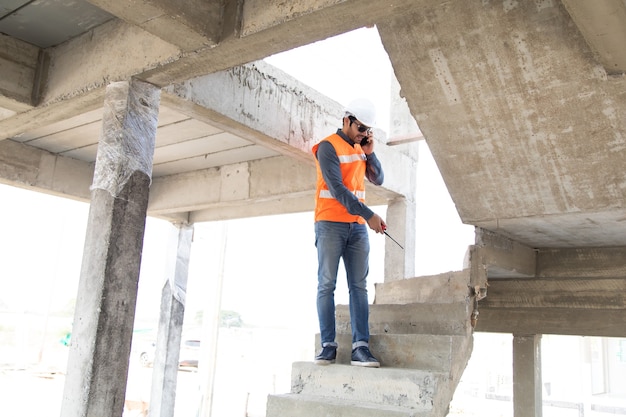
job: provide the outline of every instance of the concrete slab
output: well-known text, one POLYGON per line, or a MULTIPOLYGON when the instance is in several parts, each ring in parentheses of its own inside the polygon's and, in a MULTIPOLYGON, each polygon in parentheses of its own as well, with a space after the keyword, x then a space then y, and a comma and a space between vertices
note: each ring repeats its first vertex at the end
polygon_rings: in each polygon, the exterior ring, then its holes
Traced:
MULTIPOLYGON (((611 75, 601 64, 583 36, 592 34, 596 43, 623 38, 623 21, 616 25, 613 18, 623 14, 623 6, 616 2, 586 3, 582 9, 588 8, 601 13, 610 8, 612 16, 592 15, 598 24, 593 30, 580 32, 575 23, 561 2, 483 2, 478 5, 468 2, 426 4, 413 11, 391 17, 377 26, 408 104, 425 138, 463 222, 498 231, 533 248, 544 246, 624 245, 623 203, 625 188, 621 166, 625 157, 624 136, 626 126, 623 118, 626 77, 611 75)), ((583 6, 584 1, 566 1, 583 6)))
POLYGON ((365 368, 353 366, 341 365, 320 366, 309 362, 297 362, 293 364, 292 375, 292 393, 334 398, 363 404, 367 403, 387 406, 404 407, 418 411, 425 411, 432 410, 435 394, 441 383, 447 380, 444 374, 420 370, 407 370, 391 368, 365 368))
MULTIPOLYGON (((385 334, 383 335, 371 335, 369 343, 370 350, 379 361, 383 367, 410 369, 419 369, 440 372, 450 372, 453 368, 457 358, 470 353, 472 346, 472 339, 465 336, 433 335, 416 334, 412 335, 385 334)), ((336 360, 337 364, 349 365, 351 358, 351 334, 338 334, 336 340, 339 346, 336 360)), ((318 350, 321 342, 317 334, 315 346, 318 350)))
POLYGON ((299 394, 285 394, 283 395, 270 395, 268 398, 266 415, 269 417, 276 416, 303 417, 322 416, 345 417, 429 417, 432 415, 427 411, 419 411, 408 409, 402 407, 386 406, 370 404, 353 401, 344 401, 333 398, 299 394))
MULTIPOLYGON (((371 334, 426 334, 449 335, 468 335, 471 331, 470 321, 471 305, 470 301, 466 303, 455 303, 388 305, 381 305, 375 304, 370 306, 370 314, 369 321, 371 334)), ((336 309, 336 328, 338 333, 351 333, 349 310, 347 305, 338 305, 336 309)))
POLYGON ((452 271, 437 275, 416 277, 402 280, 375 284, 375 297, 374 304, 406 304, 426 302, 443 303, 461 302, 466 301, 469 294, 469 269, 462 271, 452 271))

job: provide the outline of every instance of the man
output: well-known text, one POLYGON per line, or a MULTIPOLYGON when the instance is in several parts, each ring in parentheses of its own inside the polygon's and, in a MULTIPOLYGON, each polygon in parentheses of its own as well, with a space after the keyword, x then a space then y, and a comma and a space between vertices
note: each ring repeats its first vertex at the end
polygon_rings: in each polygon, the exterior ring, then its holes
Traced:
POLYGON ((365 192, 365 177, 374 184, 381 185, 384 177, 381 165, 375 154, 372 134, 376 113, 373 103, 366 99, 356 99, 346 107, 342 127, 313 147, 317 169, 317 181, 315 215, 315 230, 318 255, 318 276, 317 307, 321 334, 322 350, 315 358, 315 364, 326 365, 335 362, 338 345, 335 340, 335 309, 334 294, 340 257, 345 264, 349 293, 349 303, 352 334, 352 348, 351 365, 379 368, 380 363, 369 351, 369 309, 366 279, 368 272, 369 242, 366 224, 377 233, 383 233, 386 227, 384 220, 364 204, 365 192))

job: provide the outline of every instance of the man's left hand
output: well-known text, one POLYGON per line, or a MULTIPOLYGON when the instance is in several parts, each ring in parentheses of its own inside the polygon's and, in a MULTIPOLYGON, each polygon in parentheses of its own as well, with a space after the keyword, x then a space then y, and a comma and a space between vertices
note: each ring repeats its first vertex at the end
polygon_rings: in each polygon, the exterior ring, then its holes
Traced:
POLYGON ((366 137, 367 138, 367 142, 366 143, 361 145, 361 147, 363 151, 366 155, 369 155, 374 152, 374 139, 372 135, 371 134, 366 137))

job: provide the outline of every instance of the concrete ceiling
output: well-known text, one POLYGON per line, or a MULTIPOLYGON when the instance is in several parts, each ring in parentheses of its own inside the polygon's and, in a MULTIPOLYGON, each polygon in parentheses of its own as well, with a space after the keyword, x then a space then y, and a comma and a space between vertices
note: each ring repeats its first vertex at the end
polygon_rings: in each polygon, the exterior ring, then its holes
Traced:
MULTIPOLYGON (((3 182, 88 201, 93 168, 102 127, 104 89, 108 82, 142 74, 148 60, 159 66, 186 59, 185 50, 192 48, 213 48, 217 34, 209 28, 198 31, 195 22, 171 14, 163 8, 145 4, 135 9, 117 10, 117 2, 91 2, 71 0, 15 1, 2 6, 0 29, 5 36, 1 38, 7 78, 4 86, 0 80, 0 121, 4 119, 0 152, 8 167, 3 173, 3 182), (41 169, 48 155, 54 155, 53 169, 41 169), (122 15, 123 21, 95 4, 122 15)), ((234 69, 217 61, 217 67, 210 65, 200 72, 196 63, 189 68, 195 77, 182 75, 163 86, 152 172, 150 214, 173 220, 195 221, 312 210, 314 182, 314 170, 309 152, 312 138, 327 134, 338 126, 341 109, 336 103, 303 85, 280 71, 261 62, 234 69), (251 188, 243 195, 233 192, 241 189, 244 176, 247 183, 264 182, 256 178, 277 177, 268 186, 251 188), (262 88, 270 93, 261 107, 258 97, 246 98, 253 92, 257 96, 262 88), (293 172, 293 177, 287 182, 281 169, 293 172), (292 119, 294 111, 308 120, 292 119), (188 92, 189 79, 197 91, 188 92), (237 172, 241 178, 220 173, 237 172), (229 192, 237 194, 239 198, 225 197, 229 192)), ((399 174, 397 184, 372 192, 370 201, 380 204, 409 189, 399 174)), ((282 50, 271 45, 267 53, 242 55, 232 64, 241 64, 282 50)), ((407 170, 414 170, 415 160, 398 154, 407 170)), ((207 8, 227 11, 220 2, 209 2, 207 8)), ((222 29, 225 24, 215 16, 215 23, 222 29)))
MULTIPOLYGON (((0 13, 0 129, 0 152, 7 166, 2 172, 3 182, 88 200, 89 169, 95 159, 105 85, 134 77, 163 87, 150 207, 153 214, 195 220, 230 215, 247 215, 242 206, 264 206, 267 213, 310 209, 310 160, 306 156, 311 138, 322 137, 336 121, 337 104, 255 63, 266 56, 360 27, 376 25, 410 109, 430 147, 462 220, 504 235, 534 248, 626 246, 626 180, 624 168, 626 157, 626 48, 626 2, 622 0, 544 0, 532 2, 488 1, 306 1, 289 4, 257 0, 239 2, 207 1, 194 10, 194 2, 120 2, 112 0, 4 1, 0 13), (196 196, 198 189, 210 189, 215 174, 224 181, 224 172, 235 172, 244 165, 249 184, 257 184, 254 178, 281 178, 275 186, 282 194, 251 186, 245 199, 225 201, 223 181, 215 195, 196 196), (285 177, 285 170, 298 170, 306 159, 300 180, 285 177), (56 166, 52 179, 45 175, 50 165, 56 166), (62 165, 74 171, 60 171, 62 165)), ((382 150, 391 160, 388 186, 377 194, 378 201, 411 194, 402 180, 414 168, 413 161, 394 148, 382 150)))
MULTIPOLYGON (((257 145, 250 141, 212 125, 187 116, 166 106, 160 108, 152 175, 156 177, 218 167, 222 165, 266 158, 280 155, 276 151, 257 145)), ((95 163, 98 142, 102 128, 102 109, 96 109, 65 120, 26 132, 13 138, 15 141, 59 155, 91 163, 95 163)))
MULTIPOLYGON (((231 133, 183 114, 163 105, 159 113, 159 121, 153 171, 153 177, 217 167, 228 163, 249 161, 280 155, 275 151, 262 147, 231 133)), ((116 17, 86 1, 78 0, 11 0, 0 5, 0 32, 43 49, 55 46, 79 36, 116 17)), ((102 108, 97 109, 15 135, 12 140, 59 155, 91 163, 95 162, 98 142, 102 127, 102 108)))
MULTIPOLYGON (((261 159, 279 155, 279 153, 209 124, 190 117, 163 105, 160 110, 153 170, 154 177, 218 167, 222 165, 261 159)), ((0 7, 0 32, 43 49, 55 46, 81 35, 116 17, 84 0, 12 0, 0 7)), ((95 162, 98 142, 102 127, 102 108, 97 109, 16 135, 13 140, 63 156, 91 163, 95 162)))
POLYGON ((0 6, 0 32, 20 40, 27 42, 40 48, 46 48, 55 46, 82 34, 116 17, 84 1, 56 0, 4 0, 0 6))

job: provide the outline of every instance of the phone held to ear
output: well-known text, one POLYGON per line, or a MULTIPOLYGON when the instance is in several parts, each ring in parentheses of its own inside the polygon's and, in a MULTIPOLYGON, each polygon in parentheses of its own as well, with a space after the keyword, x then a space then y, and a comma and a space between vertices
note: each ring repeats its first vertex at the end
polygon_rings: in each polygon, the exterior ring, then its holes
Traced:
POLYGON ((361 146, 363 146, 367 144, 369 139, 368 137, 365 137, 361 140, 360 145, 361 146))

